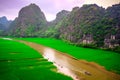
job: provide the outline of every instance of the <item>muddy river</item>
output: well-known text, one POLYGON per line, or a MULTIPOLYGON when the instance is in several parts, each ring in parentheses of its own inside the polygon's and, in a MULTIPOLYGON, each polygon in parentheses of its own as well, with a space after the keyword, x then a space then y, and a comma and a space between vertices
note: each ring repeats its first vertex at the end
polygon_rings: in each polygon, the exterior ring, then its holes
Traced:
POLYGON ((43 46, 42 45, 30 42, 22 41, 18 41, 21 42, 33 48, 42 54, 44 58, 49 59, 47 60, 53 62, 53 64, 57 67, 58 71, 59 72, 69 76, 73 78, 73 80, 120 80, 120 75, 110 72, 104 69, 103 67, 96 64, 92 62, 89 62, 82 60, 75 59, 75 58, 65 53, 60 52, 51 48, 43 46))

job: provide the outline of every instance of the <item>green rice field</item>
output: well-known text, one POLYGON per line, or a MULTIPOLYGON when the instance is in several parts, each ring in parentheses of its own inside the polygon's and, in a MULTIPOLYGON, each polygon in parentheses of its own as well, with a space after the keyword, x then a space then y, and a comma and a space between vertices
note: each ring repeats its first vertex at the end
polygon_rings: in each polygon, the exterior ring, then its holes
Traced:
POLYGON ((82 60, 86 60, 90 62, 95 62, 100 65, 105 67, 106 69, 114 72, 120 74, 120 61, 119 63, 120 59, 120 55, 119 53, 111 52, 112 51, 107 51, 96 49, 85 48, 73 46, 74 45, 70 45, 66 43, 61 40, 46 38, 19 38, 19 39, 28 41, 33 42, 44 45, 45 46, 47 46, 53 48, 62 52, 66 52, 64 53, 69 54, 78 59, 82 60))
POLYGON ((39 53, 33 49, 28 46, 25 45, 25 44, 9 40, 0 39, 0 80, 72 80, 71 78, 64 75, 56 72, 56 67, 54 66, 52 62, 49 62, 40 55, 40 53, 39 53))

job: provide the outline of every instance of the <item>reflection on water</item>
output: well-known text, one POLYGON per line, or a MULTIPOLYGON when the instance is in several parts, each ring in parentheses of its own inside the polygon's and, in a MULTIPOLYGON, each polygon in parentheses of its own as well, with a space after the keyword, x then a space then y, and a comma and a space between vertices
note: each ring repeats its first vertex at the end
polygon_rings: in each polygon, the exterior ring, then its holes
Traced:
MULTIPOLYGON (((53 62, 54 65, 56 66, 58 70, 58 72, 63 73, 63 74, 67 75, 73 78, 74 80, 79 80, 76 75, 68 67, 66 67, 67 66, 67 64, 68 63, 67 60, 63 60, 63 59, 61 59, 59 60, 59 57, 61 58, 60 55, 56 55, 57 54, 56 51, 53 50, 49 48, 46 48, 44 49, 44 54, 43 55, 45 59, 47 59, 49 61, 53 62), (63 66, 66 65, 66 66, 63 66), (60 56, 58 57, 58 56, 60 56)), ((64 59, 65 59, 65 58, 64 59)))
POLYGON ((64 66, 56 65, 56 64, 54 65, 58 68, 58 72, 60 72, 71 77, 75 80, 80 80, 76 78, 78 77, 68 68, 64 66))
POLYGON ((120 80, 120 75, 115 74, 107 71, 102 67, 98 65, 90 63, 90 62, 83 61, 75 59, 69 55, 66 54, 50 48, 43 46, 42 45, 30 42, 22 41, 18 41, 24 43, 28 45, 42 54, 44 57, 45 58, 52 62, 53 62, 53 64, 57 67, 58 71, 58 72, 62 72, 62 73, 72 77, 75 80, 120 80))
POLYGON ((44 50, 44 54, 43 55, 45 59, 49 59, 47 60, 52 62, 55 61, 55 55, 54 57, 55 52, 52 50, 48 48, 45 48, 44 50))

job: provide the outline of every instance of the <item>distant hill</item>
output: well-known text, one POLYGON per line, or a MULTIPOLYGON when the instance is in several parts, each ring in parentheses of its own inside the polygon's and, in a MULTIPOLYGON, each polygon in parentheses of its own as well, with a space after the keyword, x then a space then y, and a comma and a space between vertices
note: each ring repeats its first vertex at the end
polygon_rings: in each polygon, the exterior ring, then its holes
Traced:
POLYGON ((54 37, 52 38, 56 37, 54 38, 59 38, 60 33, 59 32, 59 28, 62 27, 58 25, 62 23, 60 22, 65 19, 70 13, 70 11, 63 10, 59 12, 58 12, 56 16, 56 19, 52 21, 47 23, 47 27, 48 26, 44 33, 44 36, 47 37, 54 37))
POLYGON ((4 35, 4 31, 8 29, 12 21, 10 20, 6 20, 8 19, 4 16, 2 17, 0 17, 0 35, 4 35))
POLYGON ((63 10, 59 12, 56 14, 56 19, 52 21, 55 25, 56 24, 62 20, 68 15, 70 14, 70 11, 63 10))
POLYGON ((105 15, 105 9, 96 5, 97 4, 93 4, 89 5, 83 5, 83 7, 79 8, 77 7, 73 8, 73 9, 70 14, 69 17, 66 18, 63 22, 60 29, 61 35, 60 33, 60 38, 61 38, 68 41, 72 42, 73 43, 80 44, 84 43, 82 44, 93 44, 95 43, 93 30, 94 30, 94 27, 96 27, 95 24, 97 21, 102 19, 103 15, 105 15))
MULTIPOLYGON (((12 21, 10 20, 6 20, 8 19, 4 16, 2 17, 0 17, 0 25, 5 26, 2 28, 4 29, 8 28, 10 24, 12 21)), ((0 26, 0 27, 1 27, 2 26, 0 26)))
POLYGON ((46 27, 46 22, 47 22, 43 12, 41 10, 36 4, 31 4, 23 8, 19 11, 19 14, 18 19, 17 17, 13 23, 12 23, 10 28, 13 28, 11 29, 10 30, 10 34, 17 37, 27 37, 32 36, 30 37, 39 36, 38 33, 42 33, 43 28, 46 27))

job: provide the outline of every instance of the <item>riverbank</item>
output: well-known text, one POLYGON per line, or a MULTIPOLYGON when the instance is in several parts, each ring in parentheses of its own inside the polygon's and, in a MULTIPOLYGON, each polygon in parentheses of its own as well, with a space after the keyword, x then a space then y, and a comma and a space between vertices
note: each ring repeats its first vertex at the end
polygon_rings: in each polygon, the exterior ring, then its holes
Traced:
POLYGON ((89 62, 94 62, 104 67, 106 68, 104 69, 106 69, 113 72, 120 74, 120 63, 119 65, 120 58, 120 54, 118 53, 113 52, 109 51, 105 51, 101 50, 93 49, 78 47, 70 45, 60 40, 45 38, 18 38, 18 39, 27 41, 34 42, 38 44, 43 44, 41 45, 47 46, 59 51, 63 52, 72 56, 76 58, 81 60, 85 60, 89 62))
POLYGON ((102 67, 96 64, 92 63, 79 60, 76 59, 71 56, 68 55, 68 54, 60 52, 56 50, 52 49, 48 47, 43 46, 39 44, 33 43, 34 42, 19 41, 31 47, 41 53, 42 53, 42 55, 50 61, 52 61, 56 66, 57 64, 57 66, 60 71, 61 72, 65 74, 67 73, 70 76, 75 80, 85 80, 83 79, 90 80, 107 80, 105 79, 114 80, 118 80, 120 79, 120 75, 118 75, 114 73, 110 72, 106 70, 102 67))

